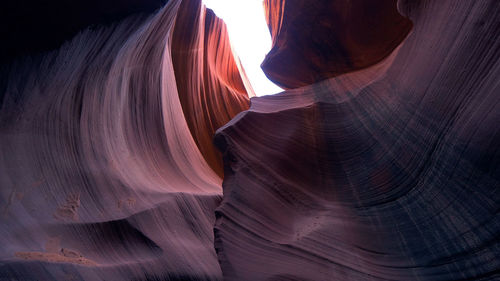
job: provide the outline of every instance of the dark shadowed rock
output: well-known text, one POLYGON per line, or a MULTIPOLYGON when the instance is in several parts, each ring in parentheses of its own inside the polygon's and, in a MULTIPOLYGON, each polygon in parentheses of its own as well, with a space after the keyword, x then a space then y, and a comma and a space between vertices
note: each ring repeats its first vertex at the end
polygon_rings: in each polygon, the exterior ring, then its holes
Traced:
POLYGON ((399 1, 399 9, 414 22, 414 30, 391 55, 377 65, 273 96, 251 99, 251 109, 240 114, 218 131, 216 142, 224 155, 225 170, 223 202, 216 212, 215 245, 225 280, 495 280, 499 278, 500 226, 499 208, 500 196, 500 157, 499 150, 500 98, 499 24, 500 2, 494 1, 399 1))
POLYGON ((71 39, 76 33, 89 27, 96 28, 101 24, 108 24, 122 19, 133 14, 148 14, 162 7, 168 0, 74 0, 70 1, 62 0, 19 0, 17 1, 6 1, 0 4, 0 33, 3 41, 0 47, 0 62, 24 55, 33 55, 34 53, 51 50, 59 47, 62 43, 71 39))
POLYGON ((270 80, 282 87, 288 89, 304 86, 345 73, 361 69, 373 65, 388 56, 401 42, 407 35, 412 25, 410 20, 399 14, 396 8, 396 0, 323 0, 315 1, 301 0, 297 1, 277 0, 265 0, 267 19, 273 42, 272 48, 262 64, 262 68, 270 80))
POLYGON ((18 3, 25 9, 7 8, 27 17, 1 18, 11 26, 19 21, 21 33, 12 29, 4 47, 21 46, 6 53, 12 63, 2 65, 0 96, 0 280, 203 280, 270 281, 459 280, 499 280, 500 186, 499 128, 500 120, 500 2, 493 0, 462 1, 446 0, 359 1, 266 1, 274 47, 264 65, 269 76, 291 90, 272 96, 254 98, 244 72, 231 49, 224 24, 196 0, 172 0, 156 12, 152 12, 163 1, 114 1, 18 3), (214 141, 221 153, 212 146, 212 135, 220 125, 214 141), (35 30, 25 27, 39 22, 35 30), (30 54, 13 59, 13 54, 30 54))

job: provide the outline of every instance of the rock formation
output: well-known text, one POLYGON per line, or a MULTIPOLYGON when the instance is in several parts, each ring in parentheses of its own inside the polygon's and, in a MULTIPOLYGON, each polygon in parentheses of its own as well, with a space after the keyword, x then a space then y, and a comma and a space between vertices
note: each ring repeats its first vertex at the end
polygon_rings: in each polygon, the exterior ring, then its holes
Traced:
MULTIPOLYGON (((405 40, 389 57, 372 67, 342 75, 273 96, 252 99, 250 110, 241 113, 217 132, 216 143, 224 153, 225 172, 223 201, 217 210, 215 245, 225 280, 495 280, 499 278, 500 186, 499 151, 500 97, 499 24, 500 6, 497 1, 411 1, 398 1, 398 10, 413 22, 413 29, 405 40)), ((291 84, 304 82, 287 76, 291 84)))
MULTIPOLYGON (((23 37, 10 29, 3 47, 0 92, 0 280, 351 280, 495 280, 500 278, 499 160, 500 88, 500 3, 495 0, 303 1, 265 0, 273 46, 262 67, 271 79, 288 90, 277 95, 256 98, 228 40, 225 24, 197 0, 141 1, 130 0, 119 3, 108 0, 89 3, 79 17, 53 18, 69 24, 57 30, 48 29, 45 43, 23 37)), ((44 14, 20 19, 19 29, 33 36, 32 23, 42 19, 44 14)), ((4 26, 16 26, 16 18, 7 18, 4 26)))
POLYGON ((244 73, 238 59, 234 58, 225 26, 221 20, 215 17, 214 13, 210 10, 205 11, 200 4, 200 0, 183 0, 179 12, 182 17, 177 17, 172 41, 172 57, 177 88, 185 117, 195 141, 206 160, 213 169, 219 176, 223 177, 222 159, 220 152, 213 146, 213 137, 216 130, 228 122, 238 113, 249 108, 249 97, 254 96, 252 89, 246 78, 242 79, 240 73, 244 73))
POLYGON ((214 173, 223 166, 208 146, 212 141, 209 135, 240 111, 248 107, 247 80, 234 58, 223 23, 211 13, 207 13, 199 1, 171 0, 165 7, 151 15, 135 15, 110 25, 83 30, 57 50, 16 60, 9 66, 0 114, 0 172, 1 224, 0 279, 13 280, 220 280, 222 275, 213 244, 214 211, 221 199, 221 177, 214 173))
POLYGON ((262 64, 262 68, 270 80, 282 87, 290 89, 308 85, 345 73, 361 69, 373 65, 386 57, 397 47, 410 31, 412 25, 410 20, 399 14, 396 8, 396 0, 360 0, 342 1, 320 0, 313 1, 303 0, 288 1, 284 0, 265 0, 267 20, 273 40, 272 48, 262 64))

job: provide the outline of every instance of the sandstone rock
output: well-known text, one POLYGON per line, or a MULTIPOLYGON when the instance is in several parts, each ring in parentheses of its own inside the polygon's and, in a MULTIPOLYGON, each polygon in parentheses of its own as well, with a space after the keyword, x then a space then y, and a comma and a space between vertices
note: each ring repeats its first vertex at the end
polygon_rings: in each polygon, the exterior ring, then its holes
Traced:
MULTIPOLYGON (((50 53, 39 53, 44 44, 35 46, 30 55, 1 66, 0 110, 0 280, 348 280, 495 280, 499 278, 499 143, 500 99, 499 24, 500 4, 495 0, 462 1, 448 0, 354 1, 266 1, 275 47, 263 65, 270 77, 289 90, 274 96, 254 98, 244 72, 231 49, 223 23, 196 0, 171 0, 159 11, 122 18, 119 7, 104 7, 110 14, 107 25, 89 25, 85 13, 67 24, 79 23, 81 33, 50 53), (219 155, 211 144, 212 134, 220 125, 215 141, 224 158, 224 182, 219 155), (288 69, 280 69, 280 59, 288 59, 288 69)), ((122 2, 127 11, 145 11, 130 6, 135 0, 122 2)))
MULTIPOLYGON (((227 42, 224 26, 212 15, 208 17, 200 3, 195 11, 183 8, 186 2, 173 0, 160 10, 146 17, 142 15, 132 16, 114 24, 85 30, 55 51, 18 60, 9 67, 0 113, 0 200, 2 213, 0 227, 0 280, 64 280, 69 274, 73 280, 214 280, 220 280, 222 275, 213 244, 214 209, 221 200, 221 179, 207 163, 190 130, 189 123, 207 118, 193 113, 202 110, 219 110, 223 102, 234 99, 248 105, 248 97, 231 51, 221 45, 223 52, 213 46, 218 39, 227 42), (189 73, 176 72, 172 49, 179 37, 191 34, 176 33, 173 28, 182 26, 181 19, 207 23, 203 33, 197 27, 189 32, 207 35, 212 45, 199 44, 197 51, 175 56, 176 63, 191 60, 190 70, 198 69, 204 74, 191 82, 196 84, 178 90, 189 73), (206 100, 218 99, 206 109, 188 108, 194 112, 184 114, 181 99, 196 99, 200 93, 189 91, 202 87, 206 100), (205 64, 194 57, 217 65, 204 70, 205 64), (224 66, 235 73, 224 77, 224 66), (208 84, 207 77, 211 77, 213 88, 208 84)), ((218 120, 208 120, 216 125, 232 117, 226 113, 218 120)), ((200 144, 206 145, 208 137, 203 134, 200 144)), ((243 107, 229 109, 234 115, 243 107)))
POLYGON ((339 0, 335 1, 327 0, 310 1, 306 0, 265 0, 265 4, 268 23, 272 37, 273 43, 271 51, 267 54, 262 67, 268 78, 283 88, 289 89, 301 87, 349 72, 365 68, 379 62, 390 54, 408 34, 412 26, 411 21, 399 14, 396 8, 396 0, 339 0))
POLYGON ((248 111, 242 112, 217 132, 216 142, 225 156, 224 199, 216 212, 215 245, 225 280, 498 280, 500 219, 498 211, 500 199, 499 143, 500 103, 499 21, 500 7, 498 1, 400 1, 397 6, 414 24, 413 30, 393 54, 377 65, 273 96, 254 98, 248 111))

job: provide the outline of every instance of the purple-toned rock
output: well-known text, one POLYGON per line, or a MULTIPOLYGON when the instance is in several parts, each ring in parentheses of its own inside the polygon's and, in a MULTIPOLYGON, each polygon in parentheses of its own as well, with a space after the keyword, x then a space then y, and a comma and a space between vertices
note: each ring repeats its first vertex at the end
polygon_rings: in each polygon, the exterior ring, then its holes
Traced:
POLYGON ((160 10, 148 16, 136 15, 107 26, 95 26, 82 32, 55 51, 17 60, 8 70, 6 90, 1 93, 0 134, 0 280, 221 280, 222 275, 213 244, 214 211, 221 199, 221 179, 207 162, 197 142, 206 145, 209 132, 190 131, 194 111, 205 110, 216 114, 208 115, 213 123, 222 125, 231 118, 230 114, 218 109, 228 100, 240 100, 239 107, 233 105, 228 112, 234 115, 248 106, 244 74, 240 73, 228 44, 225 26, 212 14, 207 14, 200 2, 173 0, 160 10), (181 54, 173 52, 181 38, 205 33, 210 45, 195 40, 196 50, 181 54), (179 28, 187 21, 197 22, 196 27, 186 33, 174 32, 174 27, 179 28), (187 107, 191 112, 183 112, 182 100, 198 100, 205 107, 187 107), (204 75, 190 80, 195 74, 181 72, 183 63, 204 75), (193 11, 184 8, 187 2, 196 4, 198 8, 193 11), (234 70, 230 75, 220 73, 223 68, 234 70), (204 62, 223 64, 207 68, 204 62), (203 87, 203 100, 196 90, 203 87), (192 83, 187 87, 179 88, 188 80, 192 83), (215 48, 217 40, 221 40, 220 49, 215 48), (217 99, 214 108, 208 101, 217 99), (207 139, 195 139, 199 134, 207 139))
POLYGON ((266 56, 262 64, 262 68, 269 79, 285 89, 291 89, 301 87, 349 72, 365 68, 379 62, 390 54, 408 34, 412 26, 411 21, 398 13, 396 6, 397 0, 298 0, 264 0, 266 16, 272 39, 272 48, 266 56))
POLYGON ((392 54, 377 65, 273 96, 251 99, 251 109, 240 114, 218 131, 216 142, 224 155, 225 170, 223 202, 216 212, 215 245, 225 280, 495 280, 499 278, 500 187, 499 150, 500 99, 499 22, 500 6, 497 1, 399 1, 398 9, 414 23, 413 31, 392 54))
MULTIPOLYGON (((28 25, 41 19, 39 28, 67 21, 67 25, 35 36, 26 25, 19 25, 18 40, 6 40, 0 62, 7 56, 11 63, 1 65, 0 88, 0 280, 322 280, 499 280, 500 186, 499 152, 500 94, 500 3, 495 0, 459 1, 452 0, 306 1, 266 0, 274 47, 263 66, 270 77, 289 90, 277 95, 255 98, 244 73, 229 44, 225 24, 196 0, 172 0, 153 13, 163 0, 128 0, 114 6, 107 0, 89 11, 60 6, 65 16, 46 19, 60 10, 25 19, 28 25), (215 130, 220 127, 214 141, 224 156, 224 181, 222 190, 222 161, 211 140, 215 130), (45 34, 47 41, 28 46, 32 42, 45 34), (28 51, 29 56, 12 59, 28 51)), ((70 7, 98 5, 77 1, 70 7)), ((37 6, 26 7, 26 15, 31 15, 37 6)), ((5 23, 24 18, 2 18, 5 23)), ((16 34, 14 27, 5 38, 16 34)))

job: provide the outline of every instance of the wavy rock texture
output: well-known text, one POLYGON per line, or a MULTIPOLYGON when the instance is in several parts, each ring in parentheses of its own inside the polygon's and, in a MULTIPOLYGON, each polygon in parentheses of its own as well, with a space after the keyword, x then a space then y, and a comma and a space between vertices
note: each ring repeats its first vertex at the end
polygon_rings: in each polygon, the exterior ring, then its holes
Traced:
POLYGON ((401 42, 405 38, 412 26, 411 21, 399 14, 396 8, 396 0, 360 0, 342 1, 320 0, 313 1, 303 0, 265 0, 266 15, 273 42, 271 51, 267 54, 262 67, 268 78, 283 88, 289 89, 301 87, 348 72, 365 68, 379 62, 390 54, 401 42))
POLYGON ((183 16, 177 19, 173 36, 172 49, 172 57, 177 86, 181 103, 190 129, 197 144, 205 159, 219 176, 223 176, 222 158, 219 151, 213 146, 213 137, 216 130, 228 122, 238 113, 249 108, 249 96, 254 96, 253 91, 247 79, 242 79, 240 73, 244 73, 239 60, 235 60, 224 23, 210 10, 205 11, 199 0, 184 0, 180 8, 180 12, 183 16))
MULTIPOLYGON (((500 3, 496 1, 408 1, 398 1, 398 10, 414 23, 409 35, 389 57, 374 66, 276 95, 252 99, 250 109, 240 114, 217 132, 216 143, 224 154, 225 171, 223 201, 217 210, 215 245, 225 280, 500 280, 500 214, 499 126, 500 122, 500 3)), ((289 85, 301 85, 303 78, 285 75, 289 85)), ((302 71, 302 63, 293 68, 302 71)))
POLYGON ((204 159, 205 136, 194 120, 214 126, 225 122, 248 104, 245 87, 246 77, 238 71, 238 66, 228 45, 225 29, 221 22, 197 3, 197 9, 193 11, 184 7, 193 3, 173 0, 154 15, 131 17, 107 27, 85 30, 54 52, 18 61, 11 66, 0 113, 0 250, 0 280, 220 280, 222 275, 213 245, 214 210, 221 200, 221 179, 204 159), (197 47, 181 54, 183 36, 197 36, 186 43, 197 47), (198 24, 185 34, 177 32, 186 26, 186 17, 198 24), (197 74, 188 82, 186 72, 196 70, 197 74), (220 110, 222 115, 198 114, 203 111, 214 112, 220 110), (227 103, 233 106, 225 112, 219 109, 227 103), (188 62, 189 68, 182 67, 188 62))
MULTIPOLYGON (((278 95, 252 99, 248 109, 253 92, 238 61, 234 56, 223 23, 194 0, 171 0, 165 7, 151 15, 136 15, 104 27, 92 26, 53 52, 24 58, 9 65, 0 88, 0 280, 451 280, 500 280, 499 160, 500 88, 500 3, 495 0, 462 1, 448 0, 326 1, 265 1, 274 46, 263 65, 269 77, 288 90, 278 95), (224 167, 212 144, 212 133, 221 126, 214 141, 224 156, 224 167)), ((75 25, 62 28, 64 35, 91 23, 114 21, 131 12, 149 11, 163 1, 149 0, 138 9, 136 0, 126 0, 124 9, 105 6, 87 18, 74 19, 75 25)), ((49 47, 42 42, 19 52, 45 50, 49 47)), ((11 51, 34 38, 5 47, 11 51)))

